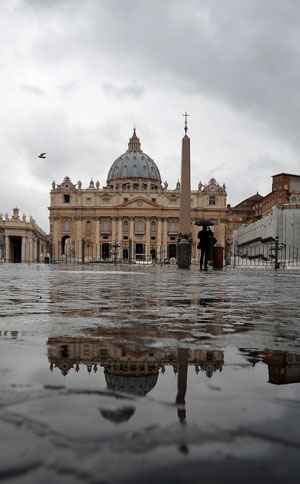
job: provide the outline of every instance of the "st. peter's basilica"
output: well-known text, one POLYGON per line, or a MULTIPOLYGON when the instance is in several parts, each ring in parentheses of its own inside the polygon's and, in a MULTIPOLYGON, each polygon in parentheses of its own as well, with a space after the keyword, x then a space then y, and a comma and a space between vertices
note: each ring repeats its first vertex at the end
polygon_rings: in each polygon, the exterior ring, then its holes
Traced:
MULTIPOLYGON (((87 189, 83 187, 81 181, 74 183, 67 175, 60 184, 52 183, 50 207, 50 237, 53 261, 67 260, 81 262, 109 260, 126 261, 175 260, 180 206, 180 182, 173 189, 169 188, 167 182, 162 183, 160 171, 154 160, 142 151, 141 144, 134 128, 133 134, 129 141, 127 150, 113 162, 108 172, 106 185, 101 187, 100 182, 91 180, 87 189)), ((219 244, 225 247, 226 185, 219 185, 213 177, 206 185, 199 182, 197 190, 191 192, 192 244, 192 256, 195 260, 198 256, 197 245, 197 235, 199 228, 194 223, 200 219, 211 219, 214 223, 214 234, 219 244)))

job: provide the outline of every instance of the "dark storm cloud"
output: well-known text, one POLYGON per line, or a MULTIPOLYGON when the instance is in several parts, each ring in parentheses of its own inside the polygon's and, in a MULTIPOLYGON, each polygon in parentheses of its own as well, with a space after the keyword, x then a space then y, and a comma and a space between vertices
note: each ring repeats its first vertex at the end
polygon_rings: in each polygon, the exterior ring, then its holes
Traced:
MULTIPOLYGON (((100 178, 103 184, 111 162, 126 148, 131 127, 136 121, 143 148, 158 162, 163 179, 168 176, 169 186, 173 186, 180 171, 180 132, 181 113, 187 109, 192 115, 190 122, 193 144, 193 186, 200 178, 204 183, 211 176, 226 182, 231 201, 260 189, 269 191, 270 177, 275 171, 297 170, 300 146, 298 132, 300 105, 298 90, 300 78, 300 2, 289 0, 188 0, 184 2, 177 0, 4 0, 0 18, 2 111, 0 115, 2 148, 0 167, 7 177, 7 184, 21 170, 25 182, 32 183, 40 205, 45 207, 45 220, 49 186, 52 178, 59 182, 66 175, 88 182, 89 177, 100 178), (35 158, 39 151, 47 151, 48 159, 41 163, 35 158), (267 176, 266 185, 260 181, 267 176)), ((14 192, 6 190, 10 205, 14 203, 14 192)), ((24 198, 30 192, 25 185, 24 198)))
POLYGON ((122 1, 110 0, 81 2, 77 1, 49 2, 29 0, 24 4, 39 10, 45 23, 40 41, 40 53, 60 61, 83 54, 81 62, 85 64, 92 63, 94 74, 98 75, 101 68, 101 56, 110 57, 111 62, 119 65, 120 76, 126 67, 130 67, 134 75, 138 75, 145 81, 172 83, 180 90, 203 94, 223 100, 235 109, 246 113, 250 117, 258 120, 278 136, 287 139, 299 148, 298 124, 300 109, 298 90, 300 78, 300 35, 299 31, 300 13, 300 3, 292 0, 257 0, 245 1, 229 0, 222 2, 217 0, 163 1, 122 1))

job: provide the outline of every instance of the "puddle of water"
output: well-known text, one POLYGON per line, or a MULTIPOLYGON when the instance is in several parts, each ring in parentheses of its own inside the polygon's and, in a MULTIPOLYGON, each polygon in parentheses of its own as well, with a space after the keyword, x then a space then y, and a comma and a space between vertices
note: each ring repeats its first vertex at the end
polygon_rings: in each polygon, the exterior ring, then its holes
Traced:
POLYGON ((266 482, 298 482, 300 440, 297 423, 300 416, 300 310, 298 278, 290 273, 279 278, 272 274, 211 273, 208 277, 197 272, 181 272, 151 268, 146 278, 124 277, 113 271, 78 271, 82 277, 74 277, 73 272, 52 268, 38 269, 0 268, 0 309, 4 317, 0 318, 0 477, 17 483, 60 482, 99 482, 99 475, 104 482, 142 482, 198 483, 200 472, 207 482, 247 482, 254 478, 266 482), (103 277, 91 277, 100 273, 103 277))

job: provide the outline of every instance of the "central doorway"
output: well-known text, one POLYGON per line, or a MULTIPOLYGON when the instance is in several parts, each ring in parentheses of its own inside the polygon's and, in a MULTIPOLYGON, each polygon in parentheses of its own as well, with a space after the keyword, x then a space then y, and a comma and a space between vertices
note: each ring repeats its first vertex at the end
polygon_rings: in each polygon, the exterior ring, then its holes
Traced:
POLYGON ((136 260, 143 260, 144 258, 144 244, 140 243, 136 243, 135 252, 136 256, 136 260))

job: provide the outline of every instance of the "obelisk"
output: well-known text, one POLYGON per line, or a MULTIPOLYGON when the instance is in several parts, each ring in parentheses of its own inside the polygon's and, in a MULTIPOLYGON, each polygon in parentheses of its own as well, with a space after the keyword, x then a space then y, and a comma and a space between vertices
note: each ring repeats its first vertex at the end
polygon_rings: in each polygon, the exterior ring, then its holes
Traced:
POLYGON ((187 125, 187 113, 184 114, 185 120, 185 126, 184 128, 185 134, 182 140, 181 165, 181 183, 180 206, 179 233, 177 243, 177 264, 179 268, 189 268, 191 263, 191 195, 190 172, 190 139, 187 133, 188 128, 187 125))

